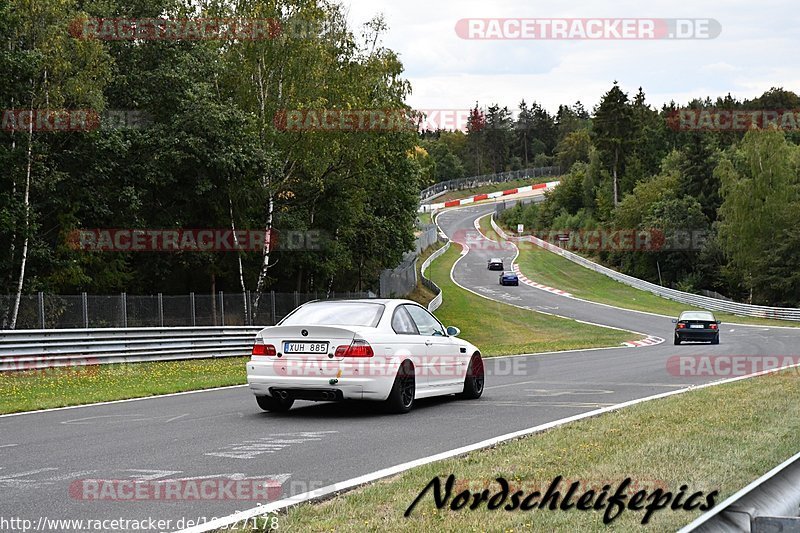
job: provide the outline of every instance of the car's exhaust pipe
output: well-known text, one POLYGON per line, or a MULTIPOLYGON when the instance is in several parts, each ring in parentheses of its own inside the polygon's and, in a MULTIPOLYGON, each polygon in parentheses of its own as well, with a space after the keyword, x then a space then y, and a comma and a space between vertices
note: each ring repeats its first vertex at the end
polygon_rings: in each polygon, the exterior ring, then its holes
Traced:
POLYGON ((278 396, 282 399, 285 400, 289 397, 288 391, 282 390, 279 391, 277 391, 278 396))

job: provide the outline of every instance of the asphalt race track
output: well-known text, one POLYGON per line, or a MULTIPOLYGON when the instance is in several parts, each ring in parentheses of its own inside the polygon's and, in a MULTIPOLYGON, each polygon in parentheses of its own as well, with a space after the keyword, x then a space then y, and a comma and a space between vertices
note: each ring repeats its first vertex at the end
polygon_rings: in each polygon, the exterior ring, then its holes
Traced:
POLYGON ((256 506, 255 502, 229 499, 210 501, 85 501, 68 489, 78 479, 274 479, 282 485, 282 496, 299 493, 479 441, 617 403, 710 381, 721 377, 681 377, 667 371, 667 360, 674 355, 800 355, 800 330, 722 324, 721 345, 671 345, 671 319, 582 302, 528 286, 500 287, 495 273, 486 269, 487 258, 503 256, 509 264, 515 250, 475 241, 474 219, 494 209, 490 204, 442 213, 437 222, 456 242, 470 239, 470 252, 458 262, 453 274, 457 282, 487 297, 531 309, 654 335, 668 340, 656 346, 585 351, 487 360, 487 388, 481 400, 463 401, 448 398, 423 401, 407 416, 384 415, 374 406, 300 402, 287 414, 262 413, 246 386, 211 391, 5 417, 0 418, 0 516, 25 518, 37 523, 40 518, 129 519, 171 519, 175 529, 179 519, 211 519, 256 506))

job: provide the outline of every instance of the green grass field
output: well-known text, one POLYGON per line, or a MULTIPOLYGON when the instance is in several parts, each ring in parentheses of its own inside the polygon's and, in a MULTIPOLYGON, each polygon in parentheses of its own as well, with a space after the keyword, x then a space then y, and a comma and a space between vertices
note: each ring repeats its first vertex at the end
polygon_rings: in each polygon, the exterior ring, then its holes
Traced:
POLYGON ((96 365, 0 373, 0 414, 26 411, 123 399, 242 384, 246 383, 245 363, 250 357, 237 357, 163 362, 96 365))
MULTIPOLYGON (((631 287, 588 269, 528 242, 519 242, 520 255, 517 260, 521 271, 531 280, 566 291, 579 298, 629 309, 677 317, 681 311, 697 308, 660 297, 654 294, 631 287)), ((800 327, 797 322, 737 316, 729 313, 715 312, 716 317, 724 322, 747 324, 800 327)), ((500 239, 491 228, 490 217, 486 215, 480 222, 482 230, 492 239, 500 239)))
POLYGON ((563 476, 562 497, 569 483, 581 481, 579 494, 593 487, 596 493, 609 483, 612 493, 623 479, 631 477, 633 487, 628 496, 641 489, 652 495, 657 488, 676 494, 682 485, 687 485, 684 499, 696 491, 719 491, 716 504, 797 452, 796 444, 800 438, 800 390, 796 370, 699 390, 607 413, 459 457, 422 466, 317 504, 298 505, 277 517, 279 530, 300 531, 620 531, 675 531, 702 513, 668 508, 653 512, 647 525, 641 523, 647 510, 625 510, 609 526, 603 525, 603 510, 593 511, 536 509, 531 511, 487 510, 485 503, 475 510, 437 509, 429 492, 407 518, 402 515, 431 479, 438 477, 444 482, 449 474, 457 476, 453 498, 462 490, 499 492, 497 477, 503 477, 516 490, 543 492, 556 476, 563 476))

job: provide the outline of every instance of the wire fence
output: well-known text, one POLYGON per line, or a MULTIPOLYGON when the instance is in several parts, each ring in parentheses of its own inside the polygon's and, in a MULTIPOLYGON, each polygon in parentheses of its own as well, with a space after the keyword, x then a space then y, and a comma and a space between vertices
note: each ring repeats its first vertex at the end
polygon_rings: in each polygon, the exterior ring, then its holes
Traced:
MULTIPOLYGON (((161 327, 184 326, 266 326, 275 324, 301 304, 312 300, 332 298, 367 298, 376 296, 368 292, 323 292, 263 293, 258 298, 256 293, 226 293, 221 291, 216 294, 191 293, 182 295, 131 295, 124 293, 113 295, 92 295, 85 293, 74 295, 61 295, 42 293, 22 295, 15 329, 115 328, 161 327)), ((10 329, 9 318, 13 309, 15 296, 0 296, 0 329, 10 329)))
MULTIPOLYGON (((381 297, 390 298, 407 296, 415 290, 420 280, 417 272, 418 258, 420 254, 438 242, 443 242, 448 240, 440 235, 436 224, 422 226, 422 231, 416 238, 414 250, 406 253, 401 264, 393 269, 382 270, 379 281, 379 293, 381 297)), ((423 285, 428 280, 422 279, 423 285)))
POLYGON ((498 173, 454 179, 437 183, 421 191, 420 198, 422 202, 433 199, 437 196, 447 191, 473 188, 493 183, 502 183, 516 180, 541 177, 557 176, 561 174, 561 168, 558 166, 551 166, 547 167, 538 167, 498 173))

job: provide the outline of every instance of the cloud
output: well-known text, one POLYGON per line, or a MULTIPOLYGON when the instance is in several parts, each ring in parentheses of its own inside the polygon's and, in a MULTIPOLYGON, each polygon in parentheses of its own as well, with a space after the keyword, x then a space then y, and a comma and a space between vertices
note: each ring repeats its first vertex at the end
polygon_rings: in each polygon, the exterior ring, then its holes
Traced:
POLYGON ((353 25, 361 24, 382 11, 390 28, 383 43, 399 53, 414 91, 409 101, 414 107, 458 109, 493 103, 515 108, 521 99, 538 101, 553 113, 561 105, 580 100, 591 109, 616 79, 631 96, 642 86, 650 103, 658 107, 671 100, 683 104, 696 97, 733 95, 740 98, 754 98, 774 85, 799 91, 800 64, 792 60, 800 42, 796 29, 800 18, 783 2, 768 0, 757 3, 739 0, 722 3, 700 0, 678 7, 673 1, 653 0, 646 3, 624 0, 620 2, 580 0, 563 5, 534 1, 499 0, 490 4, 480 0, 343 0, 353 25), (474 41, 461 39, 454 30, 457 20, 470 17, 515 18, 569 17, 574 18, 614 17, 712 18, 719 21, 723 30, 718 38, 709 40, 605 41, 546 41, 536 40, 474 41))

